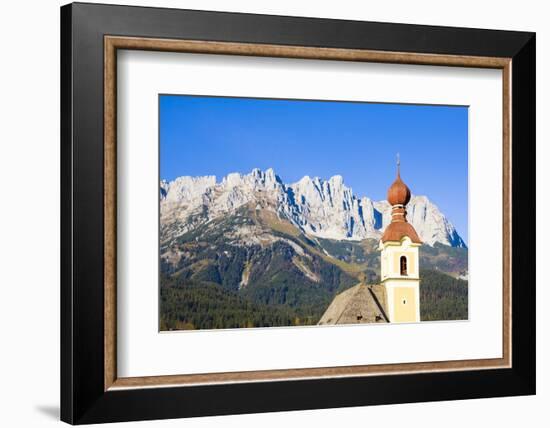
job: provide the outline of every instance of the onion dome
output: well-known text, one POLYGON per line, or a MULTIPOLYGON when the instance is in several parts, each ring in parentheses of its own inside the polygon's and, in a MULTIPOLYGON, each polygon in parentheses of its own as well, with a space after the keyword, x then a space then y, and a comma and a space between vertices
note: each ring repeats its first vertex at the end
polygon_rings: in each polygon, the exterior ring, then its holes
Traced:
POLYGON ((399 164, 398 163, 397 178, 393 183, 388 190, 387 197, 388 202, 393 206, 396 205, 406 205, 410 201, 411 195, 410 190, 405 183, 401 180, 399 168, 399 164))
POLYGON ((387 227, 381 239, 382 242, 393 241, 398 242, 406 236, 410 238, 413 243, 421 244, 422 242, 414 228, 407 220, 405 206, 409 203, 411 196, 410 190, 405 183, 401 180, 400 173, 400 164, 398 158, 397 167, 397 178, 389 188, 387 197, 388 201, 392 206, 392 218, 391 222, 387 227))

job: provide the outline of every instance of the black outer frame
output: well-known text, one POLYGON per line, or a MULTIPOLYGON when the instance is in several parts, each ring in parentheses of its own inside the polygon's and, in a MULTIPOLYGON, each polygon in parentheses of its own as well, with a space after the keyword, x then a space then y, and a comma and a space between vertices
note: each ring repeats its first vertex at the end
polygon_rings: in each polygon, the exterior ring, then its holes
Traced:
POLYGON ((75 3, 61 7, 61 420, 76 424, 339 407, 535 394, 535 33, 365 22, 261 15, 75 3), (504 369, 343 378, 104 391, 103 194, 103 35, 129 36, 362 49, 422 53, 503 57, 512 58, 512 207, 521 206, 522 210, 512 210, 512 368, 504 369))

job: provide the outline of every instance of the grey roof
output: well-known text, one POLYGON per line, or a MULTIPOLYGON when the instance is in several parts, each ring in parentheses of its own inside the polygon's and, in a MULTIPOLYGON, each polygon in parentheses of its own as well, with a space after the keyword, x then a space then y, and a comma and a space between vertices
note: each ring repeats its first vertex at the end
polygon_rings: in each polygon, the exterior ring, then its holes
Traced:
POLYGON ((389 322, 387 315, 386 291, 384 286, 379 284, 375 285, 366 285, 361 283, 335 296, 333 300, 319 321, 317 325, 348 324, 368 323, 383 322, 389 322))

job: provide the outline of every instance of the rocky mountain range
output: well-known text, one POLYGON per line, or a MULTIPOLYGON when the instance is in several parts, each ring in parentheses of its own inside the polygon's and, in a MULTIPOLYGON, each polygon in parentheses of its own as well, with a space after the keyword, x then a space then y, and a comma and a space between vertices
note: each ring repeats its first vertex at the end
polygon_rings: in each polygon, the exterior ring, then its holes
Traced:
MULTIPOLYGON (((164 181, 160 182, 161 214, 161 236, 164 241, 174 238, 190 231, 198 226, 234 212, 241 207, 252 204, 256 210, 268 210, 280 220, 288 221, 308 237, 336 240, 360 241, 366 239, 378 239, 391 219, 391 206, 385 201, 373 201, 367 197, 358 198, 344 183, 342 176, 336 175, 327 180, 305 176, 296 183, 284 184, 271 168, 264 171, 255 168, 250 174, 231 173, 218 182, 215 176, 191 177, 180 177, 170 182, 164 181)), ((426 196, 413 196, 407 207, 408 218, 425 244, 432 246, 437 243, 453 247, 466 248, 465 243, 449 220, 426 196)))

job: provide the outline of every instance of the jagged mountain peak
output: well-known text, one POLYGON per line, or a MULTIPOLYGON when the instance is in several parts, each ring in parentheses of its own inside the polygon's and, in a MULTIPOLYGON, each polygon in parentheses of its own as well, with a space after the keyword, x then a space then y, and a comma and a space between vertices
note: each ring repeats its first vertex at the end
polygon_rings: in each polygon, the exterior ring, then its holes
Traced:
POLYGON ((311 177, 308 175, 304 175, 301 179, 297 181, 294 185, 299 185, 297 184, 304 185, 309 184, 318 185, 329 184, 332 186, 345 187, 344 180, 343 176, 339 175, 335 175, 326 180, 318 176, 311 177))
POLYGON ((334 175, 327 181, 332 185, 337 186, 341 186, 344 184, 344 180, 342 176, 340 175, 334 175))

